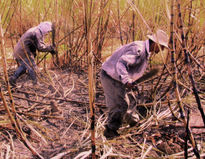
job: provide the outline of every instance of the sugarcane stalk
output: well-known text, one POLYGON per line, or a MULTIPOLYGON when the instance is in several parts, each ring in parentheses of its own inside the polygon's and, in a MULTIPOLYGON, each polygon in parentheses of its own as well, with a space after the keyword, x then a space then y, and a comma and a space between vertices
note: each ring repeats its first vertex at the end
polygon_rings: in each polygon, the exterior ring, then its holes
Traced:
MULTIPOLYGON (((195 93, 196 102, 197 100, 198 107, 201 113, 204 123, 205 125, 205 118, 204 114, 203 109, 201 111, 201 106, 200 101, 197 90, 195 87, 195 85, 192 74, 190 64, 190 60, 188 55, 186 51, 187 51, 186 48, 186 44, 183 28, 183 26, 181 12, 181 6, 180 8, 181 1, 179 0, 177 0, 178 4, 177 2, 178 16, 180 25, 179 28, 181 33, 181 37, 182 43, 181 43, 184 55, 185 55, 185 63, 188 70, 188 74, 192 84, 194 95, 195 93)), ((200 158, 200 155, 196 144, 192 133, 191 132, 189 128, 188 127, 189 137, 189 138, 192 144, 194 153, 197 158, 200 158)), ((184 118, 184 122, 185 126, 187 126, 187 122, 184 118)))
POLYGON ((181 122, 182 122, 180 118, 178 118, 176 114, 174 112, 171 107, 171 103, 169 98, 170 94, 168 92, 166 95, 167 99, 167 103, 171 113, 174 117, 176 119, 181 122))
POLYGON ((2 27, 5 27, 5 25, 8 19, 9 15, 12 10, 11 11, 12 6, 11 8, 12 2, 12 0, 9 5, 10 5, 10 6, 7 12, 6 13, 4 20, 4 22, 2 22, 2 27))
POLYGON ((31 145, 26 138, 19 126, 19 124, 18 126, 15 118, 14 118, 12 113, 9 108, 9 107, 6 102, 6 100, 4 96, 3 92, 1 88, 3 87, 0 84, 0 96, 3 102, 4 107, 8 115, 12 125, 14 128, 17 134, 20 139, 24 144, 32 153, 35 156, 41 159, 43 159, 43 157, 37 152, 36 151, 31 145))
MULTIPOLYGON (((37 65, 39 65, 45 58, 49 53, 48 51, 38 62, 37 65)), ((52 56, 53 56, 53 55, 52 54, 52 56)))
MULTIPOLYGON (((176 55, 175 49, 174 38, 174 0, 172 0, 171 3, 171 13, 170 30, 170 40, 169 45, 171 46, 169 46, 171 54, 171 60, 173 71, 173 80, 172 78, 173 83, 173 87, 175 90, 175 94, 177 98, 177 101, 179 108, 182 120, 185 126, 187 126, 187 122, 185 118, 185 113, 184 108, 181 101, 181 97, 179 92, 178 81, 177 73, 178 73, 176 65, 176 59, 175 55, 176 55)), ((193 135, 190 133, 189 132, 189 137, 192 139, 193 139, 193 135)), ((193 148, 195 144, 194 140, 191 140, 192 142, 193 148)))
POLYGON ((173 86, 174 90, 175 88, 175 93, 177 98, 177 102, 179 106, 181 115, 181 117, 184 121, 184 112, 185 112, 181 102, 181 99, 178 87, 177 76, 177 69, 175 59, 176 58, 175 55, 174 38, 174 0, 172 0, 171 3, 171 13, 170 30, 170 43, 169 41, 170 46, 169 46, 171 54, 171 60, 173 71, 173 80, 172 78, 173 86))
POLYGON ((136 5, 135 6, 131 0, 127 0, 127 1, 129 4, 133 9, 134 10, 138 13, 143 22, 149 31, 149 32, 153 32, 152 31, 148 24, 145 20, 141 13, 140 12, 136 5))
MULTIPOLYGON (((10 26, 10 24, 14 16, 14 14, 18 5, 18 0, 16 3, 15 0, 12 4, 14 5, 9 8, 15 7, 14 8, 13 12, 10 18, 9 19, 9 24, 8 22, 7 26, 5 30, 5 33, 3 34, 6 34, 10 26), (14 3, 16 4, 13 4, 14 3)), ((5 6, 5 8, 6 8, 6 7, 5 6)))
POLYGON ((1 89, 1 84, 0 87, 0 93, 1 97, 3 100, 4 105, 6 112, 7 110, 8 115, 13 127, 15 128, 17 134, 20 139, 21 142, 31 151, 33 155, 41 159, 43 159, 43 157, 39 154, 36 151, 28 141, 25 136, 21 129, 20 124, 17 117, 16 112, 16 111, 13 98, 11 91, 10 85, 8 80, 7 65, 5 54, 6 54, 4 43, 4 36, 1 23, 1 16, 0 19, 0 40, 2 56, 2 61, 4 72, 5 81, 6 83, 9 95, 11 107, 12 112, 10 111, 5 99, 3 93, 1 89))
MULTIPOLYGON (((135 16, 136 16, 134 11, 133 9, 132 18, 132 40, 135 41, 135 16)), ((132 2, 135 6, 135 0, 134 0, 132 2)))
MULTIPOLYGON (((27 92, 29 95, 33 95, 44 98, 56 100, 59 100, 72 103, 81 104, 89 104, 89 102, 78 101, 76 100, 62 98, 58 98, 47 96, 45 96, 43 95, 30 92, 27 92)), ((26 98, 15 95, 13 95, 13 97, 19 99, 26 100, 30 102, 36 103, 44 105, 50 105, 50 103, 46 103, 34 100, 33 100, 26 98)), ((100 106, 103 108, 104 105, 105 107, 105 104, 101 103, 95 103, 95 105, 100 106)), ((18 90, 17 92, 20 92, 27 93, 23 91, 18 90)))
MULTIPOLYGON (((6 100, 4 96, 4 94, 2 90, 2 86, 0 84, 0 95, 3 102, 4 107, 6 111, 11 122, 12 127, 13 126, 16 131, 16 132, 20 132, 19 128, 16 126, 16 123, 11 111, 10 110, 7 104, 6 100)), ((17 134, 18 136, 18 133, 17 134)))
POLYGON ((193 21, 191 21, 192 7, 192 1, 194 0, 190 0, 189 7, 188 20, 188 32, 187 30, 185 38, 187 44, 188 35, 191 29, 190 28, 192 24, 193 21))
POLYGON ((97 158, 95 156, 96 145, 95 147, 95 103, 94 99, 95 93, 94 89, 95 84, 94 80, 95 80, 93 76, 95 74, 94 71, 94 63, 93 61, 94 59, 91 51, 88 56, 88 60, 89 64, 88 73, 89 79, 88 77, 89 81, 89 100, 90 110, 91 124, 90 128, 91 130, 91 134, 92 150, 92 159, 93 159, 97 158))
POLYGON ((185 159, 188 159, 188 150, 187 152, 188 148, 188 144, 189 134, 189 120, 190 110, 188 109, 187 119, 186 132, 185 142, 184 151, 184 155, 185 159))
POLYGON ((78 26, 71 31, 65 35, 64 36, 64 37, 60 39, 57 43, 58 46, 63 40, 64 40, 69 37, 69 36, 77 30, 81 28, 83 25, 80 25, 78 26))
POLYGON ((122 33, 121 24, 120 17, 120 13, 119 0, 117 0, 117 11, 118 21, 118 25, 120 33, 120 37, 121 45, 123 45, 123 40, 122 33))
POLYGON ((7 68, 6 55, 5 57, 6 52, 4 44, 4 39, 3 30, 1 24, 1 16, 0 19, 0 39, 2 59, 3 68, 4 72, 4 76, 7 87, 10 100, 12 111, 13 114, 12 115, 14 116, 15 122, 14 122, 17 127, 20 128, 19 124, 20 125, 16 117, 16 113, 13 97, 11 92, 11 88, 10 87, 8 75, 7 68))
MULTIPOLYGON (((55 47, 57 45, 57 46, 71 34, 74 33, 74 32, 82 27, 82 25, 81 25, 77 27, 67 34, 61 39, 57 42, 57 44, 55 42, 55 34, 54 36, 55 32, 54 34, 55 31, 52 32, 52 43, 55 47)), ((49 53, 48 51, 38 62, 37 65, 39 65, 45 58, 49 53)), ((58 60, 57 58, 58 63, 59 65, 59 59, 57 55, 58 60)), ((57 52, 57 49, 56 50, 57 52)))
POLYGON ((109 1, 109 0, 107 2, 103 1, 100 2, 100 12, 98 17, 97 30, 96 38, 94 39, 95 43, 94 53, 95 53, 94 55, 96 60, 95 61, 97 65, 101 64, 101 56, 102 56, 101 54, 103 45, 105 38, 105 37, 107 30, 108 24, 110 17, 110 5, 109 1), (108 8, 109 6, 109 11, 107 12, 106 13, 105 9, 107 6, 108 5, 109 5, 108 8), (105 12, 107 17, 104 18, 105 12))
POLYGON ((52 28, 52 45, 53 45, 55 49, 56 63, 54 57, 54 56, 52 53, 53 62, 55 66, 58 66, 59 65, 59 61, 58 52, 56 47, 57 47, 55 42, 56 32, 56 25, 53 21, 52 28))
POLYGON ((95 93, 95 83, 94 74, 95 76, 94 67, 94 58, 92 50, 91 31, 90 33, 91 25, 91 16, 92 4, 92 0, 88 5, 89 0, 84 0, 85 8, 85 23, 86 41, 86 48, 88 56, 88 80, 89 86, 88 84, 89 93, 89 97, 90 113, 90 117, 91 123, 90 127, 91 133, 91 143, 92 159, 95 159, 96 157, 95 150, 96 152, 95 139, 95 103, 94 99, 95 93))
POLYGON ((3 4, 0 6, 1 10, 0 12, 1 18, 5 16, 4 15, 6 8, 5 6, 8 6, 9 1, 5 1, 1 3, 3 4))
POLYGON ((198 108, 201 114, 202 119, 204 123, 205 126, 205 116, 201 103, 198 93, 198 91, 195 85, 195 83, 192 73, 192 69, 190 65, 190 59, 189 55, 187 51, 186 42, 183 29, 183 26, 181 14, 180 4, 178 1, 178 8, 179 16, 180 28, 182 43, 182 48, 184 53, 185 59, 185 63, 187 68, 190 81, 191 81, 192 87, 193 92, 198 106, 198 108))

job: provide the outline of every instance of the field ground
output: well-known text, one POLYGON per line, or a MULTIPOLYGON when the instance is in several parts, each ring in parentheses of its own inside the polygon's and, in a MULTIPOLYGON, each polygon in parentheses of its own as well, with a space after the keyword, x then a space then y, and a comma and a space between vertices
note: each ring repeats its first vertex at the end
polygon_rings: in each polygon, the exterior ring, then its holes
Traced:
MULTIPOLYGON (((13 89, 13 95, 18 116, 21 121, 21 126, 30 142, 37 152, 47 159, 68 158, 89 158, 91 151, 90 133, 89 129, 90 125, 89 110, 88 83, 87 74, 83 72, 74 73, 67 70, 47 70, 47 74, 42 70, 39 76, 40 78, 38 85, 33 86, 27 75, 24 75, 19 79, 17 88, 13 89)), ((103 135, 103 124, 106 119, 106 107, 105 109, 103 90, 97 77, 96 101, 96 153, 99 158, 133 158, 142 157, 157 158, 161 157, 168 158, 183 158, 184 152, 184 143, 186 135, 184 126, 173 117, 168 106, 167 102, 160 101, 152 106, 147 105, 147 109, 141 106, 135 107, 137 104, 150 102, 146 93, 151 89, 151 82, 143 86, 144 93, 139 85, 140 95, 135 92, 129 93, 129 98, 135 98, 134 102, 129 103, 135 113, 140 114, 137 127, 129 128, 125 123, 119 131, 121 136, 113 140, 107 141, 103 135)), ((1 105, 0 110, 1 118, 5 124, 0 126, 0 152, 1 158, 12 157, 21 159, 24 158, 32 158, 32 154, 17 138, 3 107, 1 105)), ((195 104, 193 104, 191 110, 191 117, 190 125, 202 157, 205 153, 205 132, 201 118, 195 104)), ((188 147, 190 157, 194 157, 191 144, 189 142, 188 147)), ((173 111, 176 113, 178 109, 175 104, 172 104, 173 111)), ((0 83, 4 84, 2 78, 0 83)), ((7 97, 7 93, 5 90, 5 96, 7 97)), ((10 74, 14 71, 11 69, 10 74)), ((205 104, 203 99, 202 104, 205 104)), ((204 100, 204 93, 202 95, 204 100)))
MULTIPOLYGON (((201 104, 203 112, 205 108, 205 49, 204 45, 205 37, 205 1, 201 0, 170 0, 151 0, 147 1, 133 0, 103 0, 99 1, 87 0, 68 0, 32 0, 28 1, 22 0, 0 0, 0 66, 0 86, 2 98, 0 98, 0 159, 27 159, 34 158, 33 154, 36 152, 45 159, 65 159, 70 158, 79 159, 90 158, 91 154, 89 94, 88 90, 95 93, 95 138, 97 158, 103 159, 162 158, 185 158, 184 150, 188 150, 189 159, 195 158, 196 146, 194 151, 192 145, 196 145, 202 159, 205 155, 205 136, 204 123, 199 109, 201 104), (125 122, 119 131, 120 137, 109 141, 103 136, 104 126, 107 110, 102 88, 99 79, 99 66, 119 46, 138 40, 146 40, 148 34, 154 33, 158 28, 163 30, 169 35, 169 49, 168 54, 160 54, 151 58, 148 70, 157 65, 160 69, 159 75, 138 85, 138 88, 128 92, 127 99, 130 99, 129 108, 138 121, 137 126, 130 128, 125 122), (15 45, 26 30, 37 25, 43 21, 50 21, 55 23, 55 34, 45 37, 45 43, 57 45, 60 64, 57 68, 52 65, 53 58, 49 55, 38 65, 40 70, 38 73, 39 81, 38 85, 33 86, 27 75, 23 75, 18 81, 18 86, 11 92, 5 81, 8 73, 10 77, 15 70, 16 64, 12 56, 15 45), (33 153, 21 142, 9 118, 9 114, 4 108, 15 106, 17 113, 12 109, 10 117, 14 117, 20 124, 16 126, 21 128, 27 137, 29 143, 34 149, 33 153), (194 138, 187 142, 186 121, 190 117, 189 125, 194 138), (87 78, 96 75, 97 79, 95 85, 96 90, 90 88, 92 80, 87 78), (88 60, 94 55, 94 66, 88 60), (92 71, 88 68, 97 66, 97 70, 92 71), (10 93, 14 99, 14 106, 11 102, 10 93), (198 93, 194 89, 196 85, 198 93), (2 101, 4 95, 6 101, 2 101)), ((37 53, 37 62, 45 55, 37 53)))

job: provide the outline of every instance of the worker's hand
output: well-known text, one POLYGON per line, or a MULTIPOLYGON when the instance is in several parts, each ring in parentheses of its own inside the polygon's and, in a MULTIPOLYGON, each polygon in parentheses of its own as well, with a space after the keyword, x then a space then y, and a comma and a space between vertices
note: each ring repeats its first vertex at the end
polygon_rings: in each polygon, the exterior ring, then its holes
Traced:
POLYGON ((49 52, 53 55, 57 54, 56 53, 56 52, 57 51, 53 50, 49 52))
POLYGON ((125 84, 126 88, 130 89, 133 88, 133 84, 129 82, 128 82, 125 84))
POLYGON ((55 46, 51 46, 51 51, 49 52, 53 55, 57 53, 56 51, 56 47, 55 46))

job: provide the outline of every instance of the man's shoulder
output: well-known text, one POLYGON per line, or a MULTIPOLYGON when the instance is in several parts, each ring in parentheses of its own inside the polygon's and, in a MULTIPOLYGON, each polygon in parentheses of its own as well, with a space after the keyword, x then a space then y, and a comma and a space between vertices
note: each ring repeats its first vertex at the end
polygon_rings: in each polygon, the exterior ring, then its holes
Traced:
POLYGON ((35 32, 37 28, 35 27, 31 27, 33 28, 29 28, 24 34, 29 34, 35 32))
POLYGON ((140 49, 144 49, 146 45, 145 41, 134 41, 133 44, 134 45, 140 49))
POLYGON ((37 31, 36 27, 33 27, 29 29, 22 35, 21 39, 26 39, 31 37, 35 35, 36 33, 36 29, 37 31))
POLYGON ((134 53, 137 53, 135 52, 140 53, 141 53, 145 52, 146 44, 145 46, 145 41, 134 41, 126 45, 125 46, 125 52, 130 52, 130 51, 134 53))

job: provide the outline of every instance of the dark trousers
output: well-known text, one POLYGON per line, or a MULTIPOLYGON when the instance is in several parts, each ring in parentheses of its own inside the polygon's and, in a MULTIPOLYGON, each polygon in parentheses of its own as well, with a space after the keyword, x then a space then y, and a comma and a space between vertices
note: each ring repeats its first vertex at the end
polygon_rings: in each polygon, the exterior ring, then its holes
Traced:
POLYGON ((128 105, 125 99, 126 92, 124 84, 123 84, 120 82, 111 78, 104 70, 101 70, 101 81, 104 92, 106 102, 106 106, 107 106, 109 110, 107 124, 108 127, 113 130, 118 130, 122 123, 124 117, 127 111, 128 107, 128 105))
POLYGON ((36 75, 35 71, 36 65, 34 59, 35 58, 30 57, 29 59, 25 58, 26 59, 19 59, 17 60, 19 64, 19 66, 15 72, 13 77, 16 79, 18 79, 21 75, 25 73, 26 71, 27 70, 31 79, 34 81, 36 81, 36 75))

